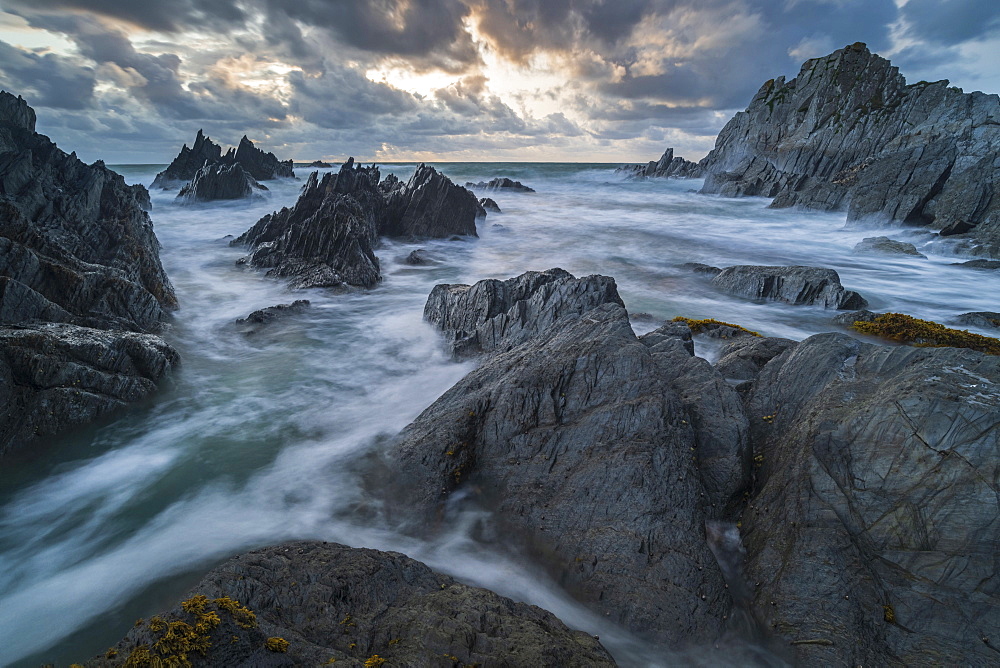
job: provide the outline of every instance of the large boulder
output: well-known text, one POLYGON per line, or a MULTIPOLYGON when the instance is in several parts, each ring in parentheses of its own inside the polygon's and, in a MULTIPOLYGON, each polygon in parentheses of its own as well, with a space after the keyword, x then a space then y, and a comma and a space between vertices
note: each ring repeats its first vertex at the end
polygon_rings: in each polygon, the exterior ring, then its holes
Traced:
POLYGON ((840 310, 864 308, 869 303, 856 292, 843 287, 837 272, 833 269, 803 266, 769 266, 739 265, 725 268, 711 280, 714 286, 728 293, 753 299, 775 300, 795 305, 816 305, 840 310))
POLYGON ((756 380, 748 403, 758 470, 756 491, 742 519, 750 580, 756 583, 755 608, 765 623, 797 647, 801 665, 990 665, 996 662, 1000 611, 996 560, 1000 550, 1000 523, 997 518, 997 482, 1000 466, 1000 357, 954 348, 889 347, 864 343, 842 334, 822 334, 808 338, 767 363, 756 380))
POLYGON ((176 353, 158 338, 135 333, 156 333, 177 301, 160 261, 158 244, 148 213, 148 194, 142 186, 127 186, 123 178, 99 162, 89 166, 58 149, 48 138, 34 132, 35 114, 23 99, 0 91, 0 360, 8 401, 0 425, 0 454, 82 423, 149 394, 165 371, 176 363, 176 353))
POLYGON ((256 191, 262 191, 267 189, 259 183, 238 164, 227 164, 216 163, 205 165, 195 173, 194 178, 179 191, 177 198, 185 202, 203 202, 219 200, 247 199, 252 197, 256 191))
POLYGON ((852 252, 856 254, 861 254, 876 255, 880 254, 889 255, 906 255, 925 258, 927 257, 919 252, 912 243, 897 241, 884 236, 865 238, 855 245, 852 252))
POLYGON ((249 246, 251 253, 240 261, 254 268, 266 269, 269 276, 288 278, 295 288, 353 286, 371 288, 381 280, 379 261, 373 250, 378 241, 379 210, 369 204, 382 202, 378 189, 378 170, 354 165, 352 160, 341 167, 339 173, 328 173, 319 181, 316 171, 310 175, 295 206, 263 216, 251 229, 230 243, 249 246))
POLYGON ((889 61, 871 53, 863 43, 857 43, 804 63, 797 77, 789 81, 782 77, 765 82, 745 111, 737 114, 720 132, 714 150, 700 163, 706 174, 703 192, 729 196, 750 195, 773 197, 775 207, 797 206, 827 210, 847 210, 848 222, 882 221, 896 224, 921 225, 951 233, 969 230, 980 251, 1000 258, 1000 164, 994 159, 1000 147, 1000 97, 976 92, 967 94, 948 85, 948 81, 908 83, 889 61))
POLYGON ((500 534, 514 538, 582 602, 636 633, 673 646, 708 642, 719 637, 731 603, 722 574, 705 539, 705 520, 724 515, 731 499, 740 498, 748 481, 749 455, 742 407, 733 391, 704 361, 693 358, 681 339, 664 332, 641 342, 634 336, 612 280, 605 277, 574 278, 560 270, 530 273, 513 280, 435 288, 424 313, 464 348, 486 351, 484 363, 436 401, 390 445, 385 461, 394 482, 388 508, 418 531, 448 523, 449 514, 471 505, 491 510, 500 534))
POLYGON ((512 668, 524 666, 572 667, 615 666, 613 659, 594 637, 572 630, 547 611, 457 581, 399 553, 348 547, 332 543, 305 541, 282 544, 240 555, 208 573, 193 589, 189 597, 169 611, 137 624, 109 651, 87 663, 91 667, 146 665, 182 665, 181 654, 197 666, 307 666, 340 665, 371 668, 384 665, 405 668, 485 665, 512 668))
POLYGON ((627 164, 615 169, 616 173, 623 174, 629 179, 641 180, 651 178, 664 178, 668 177, 681 178, 700 178, 703 174, 703 169, 700 164, 692 162, 680 157, 674 157, 673 148, 668 148, 658 161, 653 161, 643 164, 627 164))
POLYGON ((484 217, 486 213, 472 192, 456 184, 432 167, 420 164, 405 186, 391 191, 388 197, 390 215, 380 233, 385 236, 411 239, 426 238, 446 238, 456 235, 477 237, 476 219, 484 217))

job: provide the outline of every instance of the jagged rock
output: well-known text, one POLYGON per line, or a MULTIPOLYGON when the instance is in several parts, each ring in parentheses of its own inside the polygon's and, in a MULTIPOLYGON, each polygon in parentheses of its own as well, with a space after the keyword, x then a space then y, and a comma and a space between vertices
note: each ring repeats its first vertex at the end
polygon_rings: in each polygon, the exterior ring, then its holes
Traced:
POLYGON ((882 314, 875 313, 869 310, 863 309, 862 310, 852 311, 836 315, 832 320, 832 324, 848 327, 852 326, 856 322, 872 322, 882 314))
POLYGON ((856 43, 824 57, 806 61, 795 79, 786 82, 783 76, 765 83, 745 111, 737 114, 721 131, 714 150, 700 163, 707 176, 702 192, 730 196, 757 195, 775 198, 772 207, 797 206, 827 210, 847 209, 848 222, 878 220, 927 226, 952 231, 971 225, 980 251, 1000 258, 1000 197, 996 196, 1000 165, 994 159, 1000 147, 1000 97, 976 92, 967 95, 943 82, 908 84, 891 62, 871 53, 863 43, 856 43))
POLYGON ((722 272, 721 268, 716 267, 701 263, 685 263, 679 266, 682 269, 696 273, 701 273, 715 276, 722 272))
POLYGON ((750 582, 755 582, 755 608, 765 624, 796 645, 800 665, 904 665, 933 664, 990 665, 997 657, 995 629, 1000 628, 1000 607, 995 596, 996 556, 1000 551, 1000 526, 997 522, 996 475, 1000 436, 1000 357, 954 348, 889 347, 864 343, 840 333, 812 336, 769 362, 755 381, 748 405, 757 462, 757 491, 742 519, 750 582))
POLYGON ((60 323, 27 323, 15 326, 0 326, 0 394, 4 399, 0 417, 0 456, 38 440, 50 439, 71 427, 82 425, 152 394, 161 380, 179 361, 178 354, 159 337, 134 332, 101 330, 60 323))
POLYGON ((953 263, 953 266, 962 266, 979 269, 1000 269, 1000 260, 992 260, 979 259, 975 260, 972 260, 960 263, 953 263))
POLYGON ((235 321, 238 326, 242 326, 245 334, 255 334, 263 327, 285 317, 301 313, 310 306, 310 300, 296 300, 290 304, 280 304, 268 307, 252 312, 245 318, 240 318, 235 321))
POLYGON ((480 206, 487 212, 502 213, 502 212, 499 206, 493 199, 487 197, 479 199, 480 206))
POLYGON ((267 188, 259 183, 238 164, 229 164, 216 163, 205 165, 195 174, 194 178, 179 191, 177 198, 186 202, 203 202, 221 200, 245 199, 253 196, 255 190, 267 190, 267 188))
POLYGON ((327 173, 320 182, 316 172, 311 173, 295 206, 264 216, 249 230, 233 241, 230 245, 248 245, 252 252, 241 261, 255 268, 267 269, 267 276, 290 278, 293 288, 357 286, 371 288, 381 280, 379 261, 372 250, 378 241, 379 218, 384 212, 379 208, 383 201, 378 189, 378 168, 355 167, 352 159, 336 173, 327 173))
POLYGON ((190 181, 203 166, 219 162, 222 157, 222 148, 205 135, 200 128, 191 149, 185 143, 179 153, 165 170, 157 174, 151 186, 152 187, 166 188, 182 182, 190 181))
POLYGON ((994 312, 970 312, 959 315, 955 319, 956 324, 976 327, 985 329, 988 328, 1000 328, 1000 313, 994 312))
POLYGON ((699 178, 704 175, 701 165, 673 155, 673 148, 668 148, 658 161, 651 161, 645 164, 626 164, 616 169, 615 173, 624 174, 630 179, 663 178, 669 177, 682 178, 699 178))
POLYGON ((773 337, 743 337, 735 340, 724 347, 721 352, 715 367, 719 374, 728 380, 747 381, 754 380, 768 362, 786 350, 797 345, 797 342, 788 339, 773 337))
POLYGON ((477 183, 467 182, 465 187, 469 189, 482 190, 506 190, 518 192, 536 192, 535 190, 525 185, 518 181, 514 181, 506 177, 497 177, 487 182, 479 182, 477 183))
POLYGON ((0 351, 8 401, 0 426, 0 455, 41 436, 50 437, 68 426, 78 425, 148 394, 177 356, 161 339, 105 329, 152 333, 159 330, 168 310, 177 306, 174 291, 159 261, 159 245, 144 207, 149 201, 145 187, 125 185, 124 179, 99 161, 89 166, 58 149, 48 138, 34 132, 35 114, 23 99, 0 91, 0 351), (127 355, 167 359, 158 372, 152 362, 138 372, 127 355), (161 352, 135 352, 141 347, 161 352), (42 323, 67 323, 59 328, 42 323))
POLYGON ((825 268, 798 266, 768 266, 738 265, 723 269, 712 281, 713 285, 731 294, 757 299, 775 300, 796 305, 816 304, 840 310, 865 308, 868 302, 856 292, 844 289, 835 270, 825 268))
POLYGON ((857 254, 877 254, 900 255, 907 255, 926 258, 924 254, 920 253, 913 244, 890 239, 884 236, 865 238, 853 247, 853 252, 857 254))
POLYGON ((294 178, 293 160, 279 161, 273 153, 265 152, 258 148, 244 135, 235 151, 231 148, 224 161, 241 165, 251 177, 257 180, 270 180, 280 178, 294 178))
POLYGON ((321 160, 317 160, 308 164, 307 167, 314 168, 331 168, 332 164, 325 162, 321 160))
POLYGON ((601 275, 577 279, 564 270, 555 268, 542 272, 529 272, 507 280, 483 280, 471 286, 462 284, 439 284, 434 287, 425 305, 423 318, 442 331, 453 354, 462 356, 507 349, 538 335, 552 326, 556 320, 570 313, 580 314, 606 303, 614 303, 624 307, 613 279, 601 275))
MULTIPOLYGON (((319 666, 333 663, 351 666, 385 665, 406 668, 453 665, 578 667, 617 665, 597 640, 583 632, 571 630, 548 611, 497 595, 488 590, 465 585, 399 553, 347 547, 339 544, 305 541, 282 544, 237 556, 206 575, 194 588, 190 598, 157 618, 164 621, 183 621, 195 628, 199 612, 206 617, 216 614, 219 623, 202 634, 210 643, 205 655, 190 653, 198 666, 319 666), (234 615, 215 600, 228 598, 255 613, 254 622, 246 622, 247 615, 234 615), (268 651, 266 644, 270 637, 288 641, 284 651, 268 651)), ((155 644, 165 631, 150 629, 158 623, 152 620, 133 627, 115 647, 116 655, 96 657, 86 665, 93 667, 122 666, 140 646, 159 659, 155 644)))
MULTIPOLYGON (((694 355, 694 343, 691 329, 686 323, 669 321, 660 325, 658 328, 639 337, 640 341, 650 348, 665 342, 679 342, 689 355, 694 355)), ((630 322, 646 320, 655 320, 650 314, 631 314, 630 322)))
MULTIPOLYGON (((157 174, 151 187, 157 187, 166 189, 195 178, 197 172, 207 165, 240 165, 250 177, 256 180, 269 180, 286 177, 294 177, 291 160, 280 161, 271 153, 266 153, 255 147, 245 134, 237 149, 230 149, 224 156, 220 146, 207 137, 199 130, 192 148, 183 145, 179 154, 164 171, 157 174)), ((226 197, 221 199, 235 199, 235 197, 226 197)))
POLYGON ((439 262, 438 258, 434 255, 423 249, 419 249, 413 251, 403 258, 403 263, 414 266, 426 266, 440 263, 439 262))
POLYGON ((388 198, 390 214, 386 224, 380 231, 385 236, 401 238, 447 238, 456 235, 477 237, 475 220, 486 215, 475 196, 468 190, 455 184, 432 167, 421 164, 405 186, 400 189, 391 183, 388 198))
POLYGON ((669 329, 639 341, 633 334, 611 278, 596 276, 576 279, 560 270, 530 273, 508 281, 484 281, 472 286, 437 286, 424 312, 450 336, 489 353, 483 363, 433 404, 391 446, 385 460, 394 482, 389 508, 422 528, 448 522, 448 514, 471 502, 492 510, 500 535, 517 538, 575 597, 633 631, 675 646, 717 638, 729 605, 723 578, 705 540, 704 520, 725 513, 722 504, 743 494, 749 457, 741 406, 730 388, 704 361, 692 357, 681 337, 671 338, 669 329))

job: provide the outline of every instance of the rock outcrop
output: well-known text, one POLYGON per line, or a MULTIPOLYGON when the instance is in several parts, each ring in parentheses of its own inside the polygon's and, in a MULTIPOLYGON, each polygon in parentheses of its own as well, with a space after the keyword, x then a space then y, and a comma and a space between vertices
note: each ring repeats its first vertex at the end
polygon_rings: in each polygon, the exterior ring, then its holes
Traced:
POLYGON ((611 278, 598 276, 576 279, 561 270, 529 273, 507 281, 484 281, 471 286, 437 286, 424 312, 459 351, 485 350, 485 361, 426 410, 391 446, 385 460, 394 481, 390 510, 412 521, 415 532, 447 520, 448 514, 470 503, 491 509, 501 531, 534 555, 578 599, 633 631, 675 646, 718 638, 730 603, 724 579, 705 540, 705 520, 725 514, 746 488, 750 468, 746 419, 734 390, 703 360, 693 358, 673 325, 637 340, 611 278))
POLYGON ((990 328, 1000 328, 1000 313, 994 312, 970 312, 959 315, 955 319, 955 323, 961 325, 976 327, 985 329, 990 328))
POLYGON ((243 332, 249 335, 255 334, 265 327, 288 316, 299 314, 306 310, 311 304, 309 300, 296 300, 289 304, 279 304, 271 306, 252 312, 245 318, 236 319, 235 324, 241 328, 243 332))
POLYGON ((157 337, 140 334, 158 332, 167 312, 177 305, 173 289, 159 261, 159 245, 147 212, 148 194, 142 186, 127 186, 122 177, 98 162, 89 166, 58 149, 49 139, 35 132, 35 113, 23 99, 0 91, 0 374, 9 400, 0 419, 0 454, 86 421, 149 394, 166 371, 177 362, 176 353, 157 337))
POLYGON ((919 252, 913 244, 894 240, 884 236, 865 238, 853 247, 853 253, 860 254, 908 255, 910 256, 926 258, 926 256, 919 252))
POLYGON ((699 178, 703 176, 703 169, 701 165, 673 155, 673 148, 668 148, 658 161, 651 161, 645 164, 626 164, 616 169, 616 173, 623 174, 630 179, 664 178, 668 177, 681 178, 699 178))
POLYGON ((722 129, 713 151, 700 163, 707 177, 702 192, 730 196, 755 195, 775 198, 772 207, 798 206, 824 210, 847 210, 848 221, 882 221, 896 224, 923 225, 950 233, 968 232, 976 242, 978 252, 1000 257, 1000 164, 994 159, 1000 149, 1000 97, 976 92, 967 94, 943 81, 908 84, 889 61, 871 53, 864 44, 858 43, 804 63, 797 77, 787 82, 783 77, 765 82, 746 110, 739 113, 722 129))
POLYGON ((997 455, 1000 445, 1000 357, 954 348, 888 347, 864 343, 839 333, 813 336, 768 362, 756 380, 748 403, 757 463, 757 489, 742 519, 750 580, 759 584, 754 593, 756 609, 766 625, 797 645, 801 665, 898 665, 937 664, 988 665, 997 661, 1000 611, 996 595, 996 556, 1000 551, 1000 527, 997 522, 997 455))
POLYGON ((265 548, 236 557, 207 574, 192 590, 191 596, 171 610, 137 625, 109 652, 87 663, 92 668, 128 665, 169 665, 185 647, 179 642, 160 642, 173 630, 191 645, 186 650, 198 666, 317 666, 328 665, 369 666, 487 666, 610 667, 617 664, 597 640, 583 632, 571 630, 549 612, 459 582, 401 554, 326 543, 301 541, 265 548))
POLYGON ((714 286, 728 293, 753 299, 775 300, 795 305, 820 305, 825 308, 858 310, 867 306, 867 301, 856 292, 843 288, 836 270, 826 268, 799 266, 769 266, 740 265, 725 268, 711 280, 714 286))
POLYGON ((263 191, 268 189, 259 183, 237 163, 231 164, 214 163, 206 164, 198 170, 192 180, 180 189, 177 198, 185 202, 203 202, 219 200, 230 200, 251 198, 258 191, 263 191))
POLYGON ((496 177, 487 182, 479 182, 477 183, 467 182, 465 188, 476 190, 488 190, 492 191, 503 190, 507 191, 532 193, 537 191, 519 182, 506 177, 496 177))
MULTIPOLYGON (((192 148, 183 145, 179 154, 164 171, 157 174, 151 187, 166 188, 176 186, 193 179, 203 167, 217 165, 221 168, 239 165, 250 178, 257 181, 294 177, 292 160, 281 161, 272 153, 261 151, 244 135, 238 147, 232 148, 223 155, 221 147, 199 130, 192 148)), ((238 199, 235 197, 222 197, 218 199, 238 199)))
POLYGON ((491 198, 486 197, 479 199, 479 203, 483 209, 487 212, 502 213, 502 212, 498 204, 491 198))
POLYGON ((239 261, 256 268, 267 269, 270 276, 292 278, 291 285, 296 288, 353 286, 371 288, 381 280, 380 263, 373 250, 382 236, 408 239, 447 238, 455 235, 476 236, 476 219, 485 214, 473 194, 430 167, 420 165, 407 184, 403 184, 391 175, 381 182, 379 168, 356 165, 352 157, 335 173, 327 173, 320 179, 317 172, 312 172, 295 206, 267 215, 230 244, 250 246, 251 254, 239 261))
POLYGON ((308 164, 307 167, 312 168, 331 168, 332 164, 325 162, 321 160, 317 160, 308 164))

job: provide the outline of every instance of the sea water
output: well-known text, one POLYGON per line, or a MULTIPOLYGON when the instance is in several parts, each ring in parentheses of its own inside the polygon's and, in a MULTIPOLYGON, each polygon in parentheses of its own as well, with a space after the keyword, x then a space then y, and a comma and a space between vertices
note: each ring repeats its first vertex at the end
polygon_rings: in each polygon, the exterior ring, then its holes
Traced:
MULTIPOLYGON (((503 540, 489 544, 473 539, 474 516, 430 542, 409 538, 373 520, 376 501, 361 485, 356 471, 379 441, 398 432, 474 366, 449 360, 436 333, 421 320, 424 301, 434 285, 514 276, 526 271, 561 267, 578 276, 597 273, 613 276, 630 313, 652 315, 634 321, 638 333, 676 315, 734 322, 767 335, 799 339, 835 328, 826 309, 743 299, 720 294, 705 277, 680 268, 683 263, 823 266, 837 269, 845 286, 866 296, 875 312, 889 310, 945 322, 961 312, 999 310, 1000 273, 957 267, 954 244, 920 229, 875 230, 846 227, 844 214, 769 209, 765 198, 728 199, 698 195, 700 180, 625 181, 610 165, 564 164, 444 163, 436 166, 458 183, 508 176, 537 189, 537 193, 489 192, 503 210, 479 222, 479 239, 409 243, 387 241, 377 250, 385 280, 375 289, 340 295, 326 290, 290 291, 283 282, 235 264, 245 251, 228 243, 266 213, 294 204, 308 169, 296 169, 299 179, 267 182, 270 191, 253 201, 178 205, 173 191, 152 191, 152 220, 180 303, 163 336, 181 352, 182 364, 154 397, 124 413, 5 461, 0 476, 0 665, 25 666, 82 661, 120 640, 135 620, 169 608, 209 569, 239 552, 292 539, 317 539, 402 552, 460 579, 548 609, 569 625, 596 634, 623 665, 641 666, 672 662, 585 609, 503 540), (233 323, 253 310, 297 299, 310 299, 309 309, 249 336, 233 323), (850 251, 863 237, 883 234, 913 243, 929 257, 859 256, 850 251), (428 249, 439 262, 428 266, 409 266, 402 260, 414 249, 428 249)), ((162 165, 117 166, 130 183, 149 184, 162 165)), ((407 180, 416 165, 391 164, 381 170, 407 180)), ((713 359, 719 347, 702 339, 697 353, 713 359)))

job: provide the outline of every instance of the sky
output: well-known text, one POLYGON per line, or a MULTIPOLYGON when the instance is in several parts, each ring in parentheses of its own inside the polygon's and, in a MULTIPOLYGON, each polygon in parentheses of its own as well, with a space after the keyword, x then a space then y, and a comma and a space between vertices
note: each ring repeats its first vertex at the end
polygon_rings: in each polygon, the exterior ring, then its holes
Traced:
POLYGON ((226 148, 245 135, 280 158, 379 161, 524 161, 639 162, 657 158, 669 146, 688 159, 702 158, 729 117, 747 105, 764 80, 796 74, 802 62, 858 41, 891 60, 910 81, 946 79, 968 91, 1000 92, 1000 0, 0 0, 0 88, 25 97, 38 115, 38 130, 87 161, 102 159, 109 163, 167 163, 201 129, 226 148))

